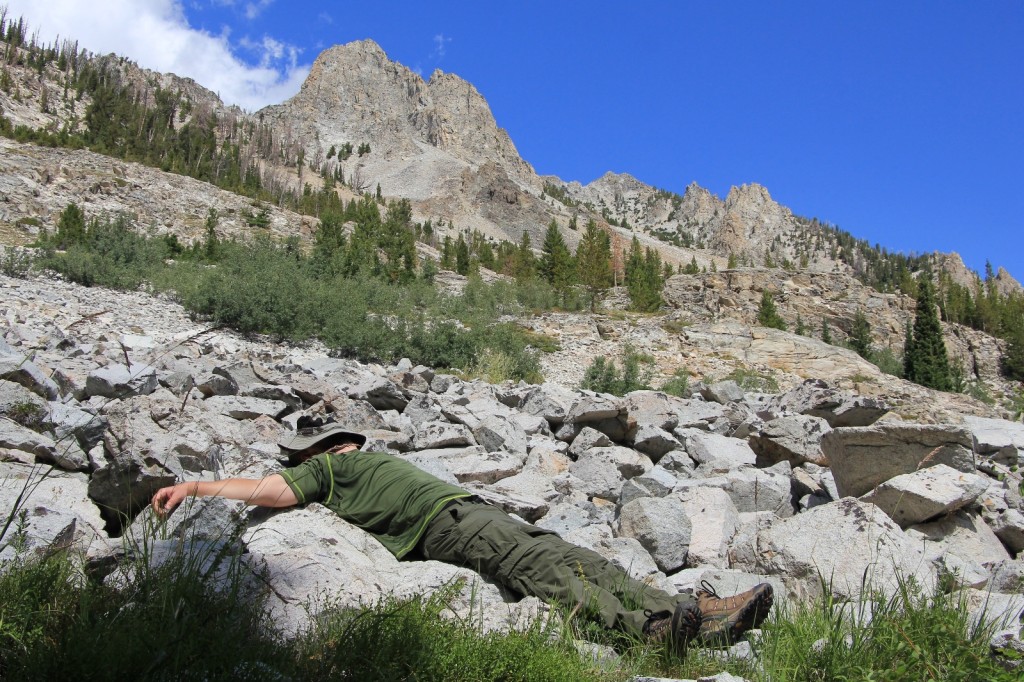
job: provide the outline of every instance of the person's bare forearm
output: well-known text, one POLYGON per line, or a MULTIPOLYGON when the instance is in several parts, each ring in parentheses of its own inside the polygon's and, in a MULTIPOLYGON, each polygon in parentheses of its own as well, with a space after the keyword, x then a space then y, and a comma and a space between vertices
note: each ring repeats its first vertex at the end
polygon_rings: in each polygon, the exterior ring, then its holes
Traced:
POLYGON ((253 479, 235 478, 216 481, 195 481, 182 483, 159 490, 153 497, 153 507, 159 513, 164 514, 171 513, 186 497, 203 497, 214 496, 243 501, 247 504, 266 507, 287 507, 297 504, 298 500, 281 475, 275 474, 262 479, 253 479))

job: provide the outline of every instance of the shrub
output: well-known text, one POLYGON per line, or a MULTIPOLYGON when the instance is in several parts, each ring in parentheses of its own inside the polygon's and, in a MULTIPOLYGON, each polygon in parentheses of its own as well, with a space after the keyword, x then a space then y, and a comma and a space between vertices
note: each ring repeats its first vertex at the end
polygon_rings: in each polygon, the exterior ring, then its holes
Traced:
POLYGON ((664 392, 679 397, 688 397, 688 386, 689 376, 686 368, 678 368, 673 375, 660 389, 664 392))
POLYGON ((10 246, 3 249, 3 254, 0 258, 0 271, 6 276, 19 279, 26 278, 33 265, 33 255, 26 249, 10 246))
POLYGON ((13 404, 7 410, 4 416, 21 425, 34 431, 43 431, 42 423, 46 413, 46 409, 35 403, 26 401, 13 404))
POLYGON ((751 391, 771 393, 775 393, 779 391, 779 386, 775 378, 768 374, 747 369, 737 368, 723 379, 735 381, 742 388, 747 391, 751 391))
POLYGON ((624 348, 621 370, 615 366, 615 360, 607 360, 602 356, 595 358, 587 369, 580 385, 581 389, 604 393, 609 393, 621 396, 633 391, 650 389, 649 383, 652 373, 653 357, 638 353, 633 347, 627 344, 624 348))

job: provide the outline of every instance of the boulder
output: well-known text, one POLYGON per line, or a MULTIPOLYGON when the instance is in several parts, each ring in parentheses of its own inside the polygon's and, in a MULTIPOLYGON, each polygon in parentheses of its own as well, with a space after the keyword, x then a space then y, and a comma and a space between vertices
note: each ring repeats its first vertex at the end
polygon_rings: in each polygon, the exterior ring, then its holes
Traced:
POLYGON ((781 577, 792 595, 801 599, 820 595, 820 579, 824 579, 831 592, 838 597, 855 600, 866 590, 880 590, 889 595, 898 589, 899 580, 913 578, 927 591, 934 583, 932 572, 920 548, 920 543, 909 536, 876 506, 853 498, 845 498, 836 502, 816 507, 798 515, 777 521, 757 534, 756 557, 758 572, 781 577))
POLYGON ((595 447, 608 447, 614 445, 606 434, 590 427, 583 427, 573 439, 569 447, 568 452, 572 457, 577 458, 585 451, 595 447))
POLYGON ((621 399, 607 394, 599 394, 588 391, 584 391, 573 403, 565 417, 565 421, 574 424, 583 424, 591 422, 601 422, 605 420, 617 418, 625 409, 621 399))
POLYGON ((747 466, 732 470, 723 474, 726 483, 723 487, 735 505, 738 511, 743 512, 770 511, 780 517, 788 517, 793 515, 794 511, 792 496, 791 469, 788 462, 781 462, 765 470, 747 466))
POLYGON ((757 548, 758 544, 758 534, 771 526, 780 519, 772 512, 764 511, 762 512, 739 512, 738 517, 738 526, 730 546, 728 555, 730 568, 750 572, 758 572, 757 548))
POLYGON ((701 394, 706 400, 724 405, 731 402, 743 400, 744 396, 744 391, 735 381, 729 380, 716 382, 701 389, 701 394))
POLYGON ((385 377, 372 377, 348 389, 347 396, 356 400, 366 401, 375 408, 379 410, 395 409, 403 411, 408 401, 401 389, 385 377))
POLYGON ((1006 509, 998 514, 992 522, 991 526, 996 535, 1011 553, 1016 554, 1024 551, 1024 513, 1016 509, 1006 509))
POLYGON ((264 416, 275 418, 282 416, 289 408, 283 401, 233 395, 214 395, 204 400, 204 405, 217 413, 239 420, 249 420, 264 416))
POLYGON ((417 426, 413 448, 419 450, 452 447, 460 447, 477 445, 469 428, 464 425, 441 421, 423 423, 417 426))
POLYGON ((45 416, 42 421, 42 425, 53 433, 58 442, 62 442, 68 438, 76 439, 79 444, 86 450, 90 449, 102 440, 103 431, 107 428, 107 421, 103 417, 84 410, 72 403, 63 403, 54 401, 47 404, 45 416))
POLYGON ((990 479, 982 475, 960 472, 942 463, 921 470, 891 478, 860 498, 878 506, 903 528, 958 510, 973 502, 988 488, 990 479))
POLYGON ((672 434, 657 426, 651 425, 643 425, 636 429, 633 438, 633 448, 651 457, 652 461, 656 462, 667 452, 680 448, 681 444, 672 434))
POLYGON ((47 409, 47 400, 20 384, 6 380, 0 379, 0 415, 6 415, 13 410, 22 410, 35 408, 40 414, 47 409))
POLYGON ((359 608, 390 596, 400 598, 429 593, 460 578, 465 579, 465 587, 448 606, 456 613, 480 623, 507 629, 511 612, 517 612, 517 606, 507 604, 500 590, 469 569, 431 561, 400 562, 371 536, 340 519, 324 507, 315 504, 271 516, 243 534, 243 540, 248 550, 244 560, 260 572, 268 590, 270 610, 276 625, 286 634, 296 634, 308 624, 308 604, 329 604, 334 608, 359 608))
POLYGON ((623 398, 624 406, 630 420, 640 426, 652 426, 662 430, 671 431, 679 424, 679 416, 678 412, 684 400, 659 391, 642 390, 629 393, 623 398))
POLYGON ((20 525, 14 523, 0 541, 0 566, 12 559, 20 552, 39 554, 60 547, 74 550, 72 555, 88 551, 93 543, 105 543, 107 536, 98 508, 88 500, 86 479, 84 475, 67 473, 44 466, 5 462, 0 462, 0 507, 5 521, 8 514, 24 511, 24 522, 20 525))
POLYGON ((638 497, 663 497, 671 493, 677 482, 676 476, 661 466, 655 465, 652 469, 626 481, 623 485, 618 502, 621 506, 638 497))
POLYGON ((729 566, 728 551, 731 542, 739 526, 738 512, 730 497, 724 490, 713 488, 693 488, 673 496, 680 501, 691 526, 687 562, 690 566, 710 566, 725 568, 729 566))
POLYGON ((504 416, 495 415, 484 420, 480 425, 473 429, 473 435, 476 441, 490 452, 502 451, 512 453, 520 453, 524 459, 527 451, 527 435, 519 423, 512 419, 504 416))
MULTIPOLYGON (((429 455, 440 459, 448 470, 453 474, 459 483, 475 482, 489 484, 514 475, 522 470, 526 457, 525 451, 518 453, 499 451, 488 452, 481 446, 464 448, 446 448, 429 451, 429 455)), ((428 453, 420 452, 419 457, 426 457, 428 453)))
POLYGON ((841 427, 870 426, 890 410, 882 401, 871 397, 861 396, 829 387, 827 383, 819 379, 808 379, 803 384, 772 401, 771 409, 781 413, 790 412, 822 418, 833 428, 841 427))
POLYGON ((155 368, 149 365, 134 365, 130 367, 116 363, 112 363, 89 372, 85 388, 87 395, 122 399, 137 395, 147 395, 155 391, 159 385, 155 368))
POLYGON ((863 495, 890 478, 938 464, 945 464, 959 471, 973 473, 975 469, 971 435, 962 426, 891 423, 882 423, 867 427, 845 427, 833 429, 822 438, 822 450, 830 465, 840 496, 858 496, 863 495))
POLYGON ((794 467, 806 461, 821 466, 829 465, 821 450, 821 438, 832 429, 823 418, 806 415, 793 415, 776 418, 767 422, 755 433, 749 437, 748 442, 760 465, 769 465, 784 460, 789 461, 794 467))
POLYGON ((617 534, 621 537, 630 537, 636 539, 651 555, 660 569, 666 572, 671 572, 683 567, 687 559, 687 552, 691 537, 691 522, 680 500, 669 498, 638 498, 623 506, 619 516, 617 534))
POLYGON ((239 386, 232 378, 214 370, 213 372, 199 376, 194 379, 194 387, 198 389, 204 396, 208 398, 212 396, 227 396, 236 395, 239 391, 239 386))
MULTIPOLYGON (((907 529, 907 536, 919 542, 928 560, 952 568, 959 569, 962 576, 962 566, 973 563, 979 564, 998 563, 1012 558, 989 526, 977 514, 961 511, 932 522, 914 525, 907 529), (954 563, 950 563, 950 558, 954 558, 954 563)), ((988 579, 988 572, 984 570, 984 578, 988 579)))
POLYGON ((12 420, 5 417, 0 417, 0 448, 4 448, 19 451, 31 455, 30 461, 37 457, 41 458, 45 461, 52 461, 57 455, 57 445, 53 439, 23 426, 12 420))
POLYGON ((689 428, 684 430, 677 430, 676 435, 680 437, 683 447, 692 460, 710 470, 727 470, 754 464, 757 456, 745 441, 703 431, 697 429, 689 428))
POLYGON ((686 399, 680 401, 677 412, 678 420, 677 429, 695 428, 707 431, 712 430, 712 425, 725 418, 725 409, 721 404, 695 399, 686 399))
POLYGON ((987 588, 994 592, 1013 593, 1024 593, 1024 560, 1019 559, 1015 560, 1004 560, 991 565, 990 572, 992 577, 987 588))
POLYGON ((11 352, 0 352, 0 379, 21 385, 43 398, 47 400, 55 400, 60 396, 57 384, 51 379, 33 362, 23 355, 11 352))
POLYGON ((996 462, 1010 466, 1020 465, 1024 449, 1024 424, 1000 419, 995 419, 973 416, 964 416, 964 423, 972 435, 975 451, 979 454, 996 462))
POLYGON ((569 472, 580 481, 580 491, 589 497, 598 497, 612 501, 616 500, 625 480, 644 473, 653 467, 653 463, 645 456, 630 449, 617 446, 592 448, 583 453, 578 459, 570 464, 569 472))
POLYGON ((534 415, 544 417, 551 425, 559 425, 563 423, 577 397, 576 393, 558 384, 547 382, 533 388, 527 393, 522 402, 522 411, 534 415))

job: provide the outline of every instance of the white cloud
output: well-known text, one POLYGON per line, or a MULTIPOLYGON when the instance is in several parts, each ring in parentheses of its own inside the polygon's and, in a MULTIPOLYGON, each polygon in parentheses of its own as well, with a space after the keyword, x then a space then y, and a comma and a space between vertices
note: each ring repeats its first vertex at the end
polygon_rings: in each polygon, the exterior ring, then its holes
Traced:
MULTIPOLYGON (((257 40, 240 41, 241 48, 253 51, 258 59, 257 67, 247 64, 236 56, 231 45, 227 28, 219 35, 190 28, 179 0, 104 0, 101 7, 78 0, 6 0, 9 16, 24 16, 32 32, 38 30, 41 41, 49 42, 58 36, 77 40, 80 47, 100 54, 112 52, 126 56, 146 68, 189 77, 219 94, 224 101, 251 110, 283 101, 298 91, 309 70, 309 65, 299 64, 300 49, 267 36, 257 40)), ((273 0, 259 0, 248 5, 264 8, 273 0)))
POLYGON ((258 0, 255 2, 249 2, 246 4, 245 13, 246 18, 251 20, 256 18, 275 0, 258 0))
POLYGON ((452 39, 442 34, 438 34, 433 37, 435 47, 431 55, 431 57, 438 59, 445 57, 447 45, 453 40, 452 39))

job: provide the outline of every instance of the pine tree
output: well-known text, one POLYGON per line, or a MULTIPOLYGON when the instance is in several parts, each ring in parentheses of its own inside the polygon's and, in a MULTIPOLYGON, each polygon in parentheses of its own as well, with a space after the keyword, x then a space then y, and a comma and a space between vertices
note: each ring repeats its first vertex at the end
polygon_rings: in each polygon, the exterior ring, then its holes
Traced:
POLYGON ((849 337, 849 347, 864 358, 870 360, 871 356, 871 333, 870 324, 862 310, 857 309, 849 337))
POLYGON ((461 275, 468 275, 470 271, 470 254, 468 246, 462 234, 460 233, 454 247, 455 261, 455 271, 461 275))
POLYGON ((513 261, 513 275, 517 281, 523 281, 531 279, 537 274, 537 267, 536 258, 533 252, 530 236, 528 232, 524 231, 519 244, 515 251, 513 261))
POLYGON ((562 295, 571 285, 574 278, 574 268, 573 257, 567 246, 555 220, 553 218, 548 226, 542 246, 542 253, 539 265, 539 271, 542 277, 557 291, 562 295))
POLYGON ((443 240, 442 245, 440 267, 446 270, 453 270, 455 265, 455 260, 454 245, 450 235, 446 235, 443 240))
POLYGON ((807 336, 807 331, 804 322, 803 322, 801 314, 798 312, 797 316, 795 329, 795 333, 801 336, 807 336))
POLYGON ((579 280, 586 288, 588 292, 592 311, 596 310, 596 303, 599 298, 612 284, 611 252, 610 241, 608 234, 599 229, 592 218, 587 223, 586 229, 576 253, 577 269, 579 280))
POLYGON ((904 358, 904 376, 909 380, 924 386, 940 390, 950 390, 952 381, 949 362, 935 305, 933 288, 927 271, 922 277, 918 287, 918 295, 912 334, 908 340, 904 358))
POLYGON ((825 343, 832 344, 832 339, 830 329, 828 325, 827 319, 823 318, 822 320, 821 335, 821 341, 825 343))
POLYGON ((1007 343, 1005 353, 1001 360, 1001 366, 1003 374, 1012 380, 1024 381, 1024 327, 1018 327, 1011 330, 1007 336, 1007 343))
POLYGON ((778 312, 775 304, 773 295, 770 291, 765 290, 762 295, 758 310, 757 321, 761 326, 785 330, 787 327, 785 322, 778 312))
POLYGON ((72 244, 84 241, 86 233, 85 218, 84 212, 74 203, 69 203, 61 213, 58 220, 56 238, 58 248, 66 248, 72 244))

